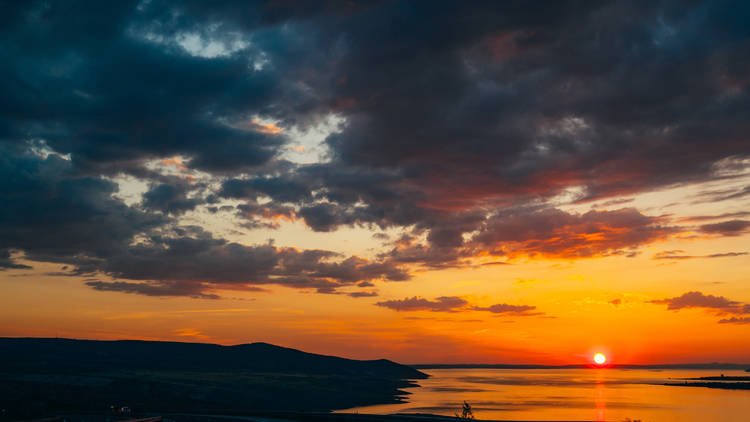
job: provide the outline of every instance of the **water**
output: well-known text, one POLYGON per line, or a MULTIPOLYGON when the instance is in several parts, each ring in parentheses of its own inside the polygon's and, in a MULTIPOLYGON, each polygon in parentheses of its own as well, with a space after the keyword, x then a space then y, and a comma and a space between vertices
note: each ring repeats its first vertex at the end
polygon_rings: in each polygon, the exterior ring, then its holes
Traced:
POLYGON ((727 376, 749 376, 741 370, 708 370, 562 369, 423 369, 431 378, 417 381, 421 387, 409 388, 406 403, 370 406, 341 410, 349 412, 384 414, 399 413, 429 413, 453 416, 465 400, 471 405, 477 419, 533 421, 621 421, 625 420, 699 422, 711 421, 738 422, 750 422, 750 390, 724 390, 699 387, 680 387, 657 385, 666 382, 680 382, 679 378, 717 376, 723 373, 727 376))

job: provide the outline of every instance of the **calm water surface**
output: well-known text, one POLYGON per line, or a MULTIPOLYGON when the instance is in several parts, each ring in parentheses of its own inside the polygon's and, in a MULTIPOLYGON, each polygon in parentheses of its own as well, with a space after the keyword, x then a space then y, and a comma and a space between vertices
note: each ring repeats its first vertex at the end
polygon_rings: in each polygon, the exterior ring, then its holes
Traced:
POLYGON ((411 394, 406 397, 407 403, 371 406, 342 410, 379 414, 402 413, 429 413, 453 416, 464 400, 472 405, 476 419, 554 421, 588 420, 595 421, 622 421, 627 418, 658 422, 665 421, 695 422, 704 421, 750 422, 750 390, 723 390, 698 387, 673 387, 653 384, 676 381, 680 378, 717 376, 723 373, 727 376, 749 376, 741 370, 640 370, 618 369, 535 369, 531 370, 511 369, 423 369, 431 378, 418 381, 420 387, 407 389, 411 394))

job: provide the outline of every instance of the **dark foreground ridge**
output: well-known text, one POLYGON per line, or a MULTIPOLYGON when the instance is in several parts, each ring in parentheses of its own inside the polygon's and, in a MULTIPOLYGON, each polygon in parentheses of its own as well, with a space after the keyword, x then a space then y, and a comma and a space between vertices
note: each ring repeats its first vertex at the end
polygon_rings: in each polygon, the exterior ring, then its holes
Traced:
POLYGON ((268 411, 325 411, 364 405, 398 402, 405 393, 401 389, 415 384, 407 380, 428 377, 418 370, 386 360, 361 361, 314 354, 263 343, 224 346, 212 344, 144 341, 107 341, 25 338, 0 338, 0 408, 6 409, 6 419, 38 417, 66 412, 102 412, 114 407, 127 406, 138 412, 166 412, 211 414, 268 411))

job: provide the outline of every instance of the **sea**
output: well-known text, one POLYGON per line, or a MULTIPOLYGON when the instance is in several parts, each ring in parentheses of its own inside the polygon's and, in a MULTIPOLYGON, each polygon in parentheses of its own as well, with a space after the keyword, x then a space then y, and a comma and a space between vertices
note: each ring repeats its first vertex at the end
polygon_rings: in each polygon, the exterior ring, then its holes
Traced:
POLYGON ((732 390, 685 386, 666 386, 661 384, 669 382, 685 383, 684 379, 713 376, 750 376, 742 370, 668 369, 620 369, 616 368, 592 369, 463 369, 427 369, 422 371, 431 376, 427 379, 415 380, 420 387, 408 388, 403 403, 358 407, 339 411, 373 414, 422 413, 452 416, 460 412, 464 401, 470 405, 475 419, 521 421, 603 421, 704 422, 709 421, 738 422, 750 422, 750 390, 732 390))

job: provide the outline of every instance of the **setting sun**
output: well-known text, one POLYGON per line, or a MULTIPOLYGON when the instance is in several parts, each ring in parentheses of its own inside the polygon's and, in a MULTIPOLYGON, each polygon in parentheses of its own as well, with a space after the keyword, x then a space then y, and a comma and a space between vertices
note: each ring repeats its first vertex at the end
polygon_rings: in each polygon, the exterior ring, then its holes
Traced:
POLYGON ((596 353, 593 358, 595 363, 598 365, 603 365, 606 361, 607 360, 604 354, 600 353, 596 353))

